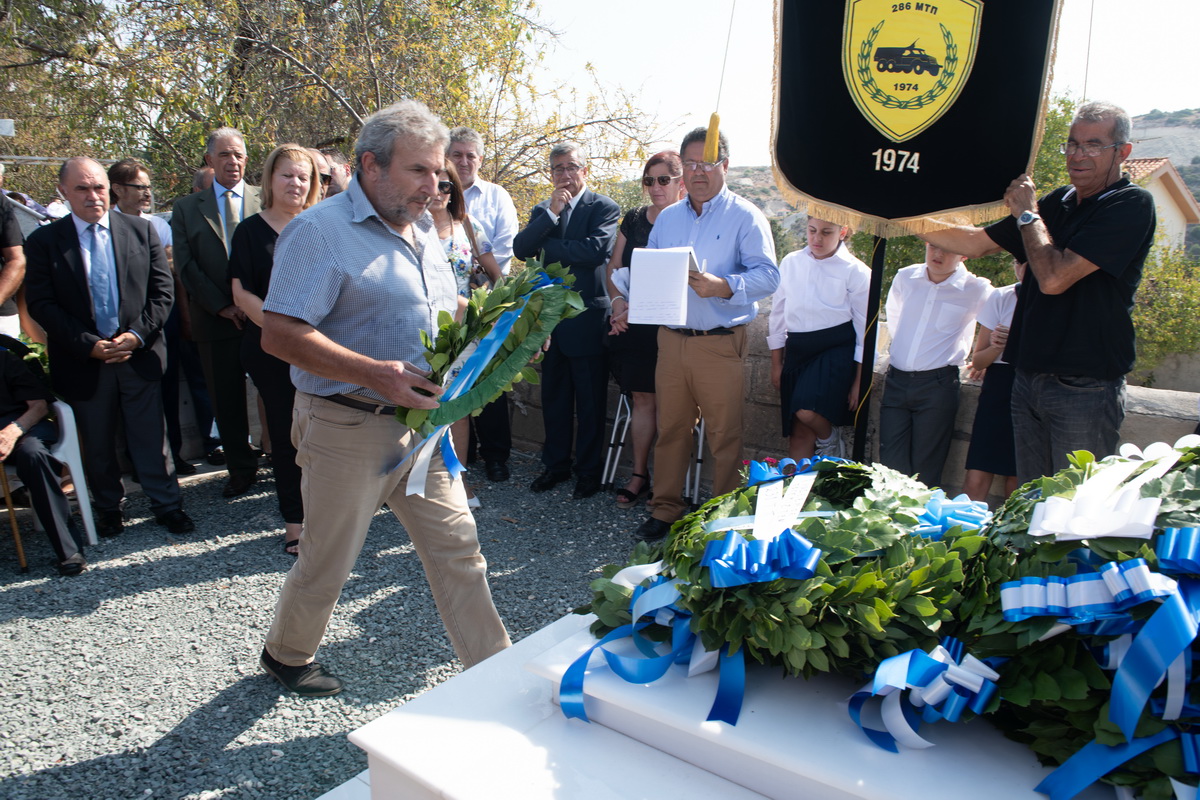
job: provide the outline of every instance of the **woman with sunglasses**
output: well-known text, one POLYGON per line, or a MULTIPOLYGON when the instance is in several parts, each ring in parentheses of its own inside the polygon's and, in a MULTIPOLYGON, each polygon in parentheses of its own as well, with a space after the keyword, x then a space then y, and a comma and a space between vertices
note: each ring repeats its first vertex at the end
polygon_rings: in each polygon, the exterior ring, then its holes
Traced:
POLYGON ((682 163, 679 154, 673 151, 662 151, 650 157, 644 167, 642 179, 643 191, 650 199, 650 204, 627 212, 621 223, 607 271, 609 292, 612 302, 610 357, 613 371, 623 394, 632 396, 632 476, 617 493, 617 507, 631 509, 649 495, 651 484, 648 467, 650 449, 657 432, 656 416, 655 371, 657 359, 657 325, 628 324, 628 304, 612 283, 612 274, 618 268, 630 268, 633 250, 646 246, 654 223, 662 210, 685 197, 686 191, 682 182, 682 163))
MULTIPOLYGON (((439 175, 438 194, 432 201, 429 208, 448 259, 457 277, 460 300, 457 318, 461 321, 472 286, 484 281, 493 284, 501 278, 501 270, 492 252, 492 245, 481 228, 468 217, 463 191, 454 164, 447 160, 439 175)), ((451 431, 456 453, 465 462, 469 433, 469 419, 464 418, 453 424, 451 431)), ((476 508, 481 506, 480 500, 464 479, 469 507, 476 508)), ((473 350, 472 346, 463 355, 462 362, 473 350)), ((458 366, 451 370, 450 378, 457 374, 458 366)))
POLYGON ((241 347, 243 365, 252 378, 265 408, 267 426, 272 445, 271 461, 276 481, 277 498, 285 529, 284 548, 288 555, 297 556, 304 516, 301 494, 301 469, 296 463, 296 451, 291 442, 292 410, 295 392, 287 363, 262 350, 263 301, 269 289, 276 240, 289 221, 321 200, 321 185, 317 168, 311 155, 301 146, 288 143, 275 148, 264 161, 261 195, 262 211, 244 219, 234 231, 229 262, 234 302, 247 316, 241 347))

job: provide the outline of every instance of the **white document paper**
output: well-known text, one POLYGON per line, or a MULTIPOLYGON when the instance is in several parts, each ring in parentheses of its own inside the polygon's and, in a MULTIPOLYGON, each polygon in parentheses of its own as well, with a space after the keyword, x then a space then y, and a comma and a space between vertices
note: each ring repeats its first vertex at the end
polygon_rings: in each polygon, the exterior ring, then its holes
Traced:
POLYGON ((631 260, 629 295, 629 322, 634 323, 682 326, 686 324, 688 283, 688 272, 699 268, 693 249, 689 247, 661 249, 635 248, 631 260))

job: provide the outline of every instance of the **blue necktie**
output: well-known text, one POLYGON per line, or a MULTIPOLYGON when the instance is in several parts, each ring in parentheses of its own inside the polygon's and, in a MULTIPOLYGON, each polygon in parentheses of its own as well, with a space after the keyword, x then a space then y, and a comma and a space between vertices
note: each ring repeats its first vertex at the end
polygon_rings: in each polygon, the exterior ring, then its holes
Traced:
POLYGON ((109 338, 116 334, 119 328, 118 305, 115 269, 108 256, 108 250, 100 236, 101 228, 95 223, 88 225, 89 237, 90 274, 89 279, 97 329, 101 336, 109 338))

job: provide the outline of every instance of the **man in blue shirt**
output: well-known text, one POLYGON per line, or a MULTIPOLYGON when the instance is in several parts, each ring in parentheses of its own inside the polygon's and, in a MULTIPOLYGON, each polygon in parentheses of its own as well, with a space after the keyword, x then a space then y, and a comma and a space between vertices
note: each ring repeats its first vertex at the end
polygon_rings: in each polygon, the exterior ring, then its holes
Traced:
POLYGON ((683 179, 689 197, 661 211, 648 240, 648 248, 693 247, 702 271, 689 273, 686 327, 660 327, 656 385, 659 424, 653 483, 655 510, 634 535, 647 541, 661 539, 686 510, 682 495, 687 469, 693 455, 692 430, 702 414, 706 423, 706 437, 714 462, 713 495, 730 492, 739 485, 742 460, 744 385, 744 359, 748 348, 747 325, 758 313, 757 301, 772 294, 779 284, 773 239, 767 219, 753 204, 729 190, 725 183, 729 152, 726 138, 720 134, 717 162, 703 162, 706 127, 691 130, 682 141, 683 179))

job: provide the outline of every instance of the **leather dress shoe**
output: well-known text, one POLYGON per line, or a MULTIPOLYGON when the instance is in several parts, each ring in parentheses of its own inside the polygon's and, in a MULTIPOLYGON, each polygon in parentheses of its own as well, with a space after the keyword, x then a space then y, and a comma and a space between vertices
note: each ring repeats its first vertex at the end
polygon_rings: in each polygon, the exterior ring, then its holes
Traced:
POLYGON ((650 517, 640 525, 634 535, 637 540, 648 542, 654 542, 662 540, 668 533, 672 527, 671 523, 666 522, 653 517, 650 517))
POLYGON ((103 511, 98 513, 96 521, 96 529, 98 537, 109 538, 116 537, 122 533, 123 529, 123 513, 119 510, 103 511))
POLYGON ((179 459, 174 462, 177 475, 186 476, 196 474, 198 470, 194 465, 187 461, 182 459, 179 459))
POLYGON ((254 473, 243 475, 231 475, 222 492, 223 497, 230 498, 238 496, 245 493, 257 482, 257 478, 254 473))
POLYGON ((311 697, 331 696, 340 693, 344 687, 342 681, 330 673, 322 666, 315 662, 300 666, 288 666, 274 659, 264 647, 260 662, 265 671, 274 677, 288 690, 302 696, 311 697))
POLYGON ((506 462, 497 460, 487 460, 485 463, 485 473, 488 480, 492 482, 503 482, 509 480, 510 476, 510 471, 506 462))
POLYGON ((530 487, 531 491, 536 492, 544 492, 550 490, 555 486, 570 479, 572 473, 568 470, 557 470, 547 469, 533 481, 530 487))
POLYGON ((218 446, 207 453, 206 458, 207 462, 213 466, 222 466, 226 464, 226 458, 222 447, 218 446))
POLYGON ((589 498, 596 494, 601 489, 601 483, 599 479, 589 476, 579 477, 573 493, 573 499, 578 500, 589 498))
POLYGON ((86 569, 87 563, 81 553, 76 553, 64 561, 58 563, 57 568, 60 575, 69 577, 78 575, 86 569))
POLYGON ((156 516, 156 522, 160 525, 166 527, 169 533, 176 534, 190 533, 196 529, 193 520, 181 509, 175 509, 156 516))

